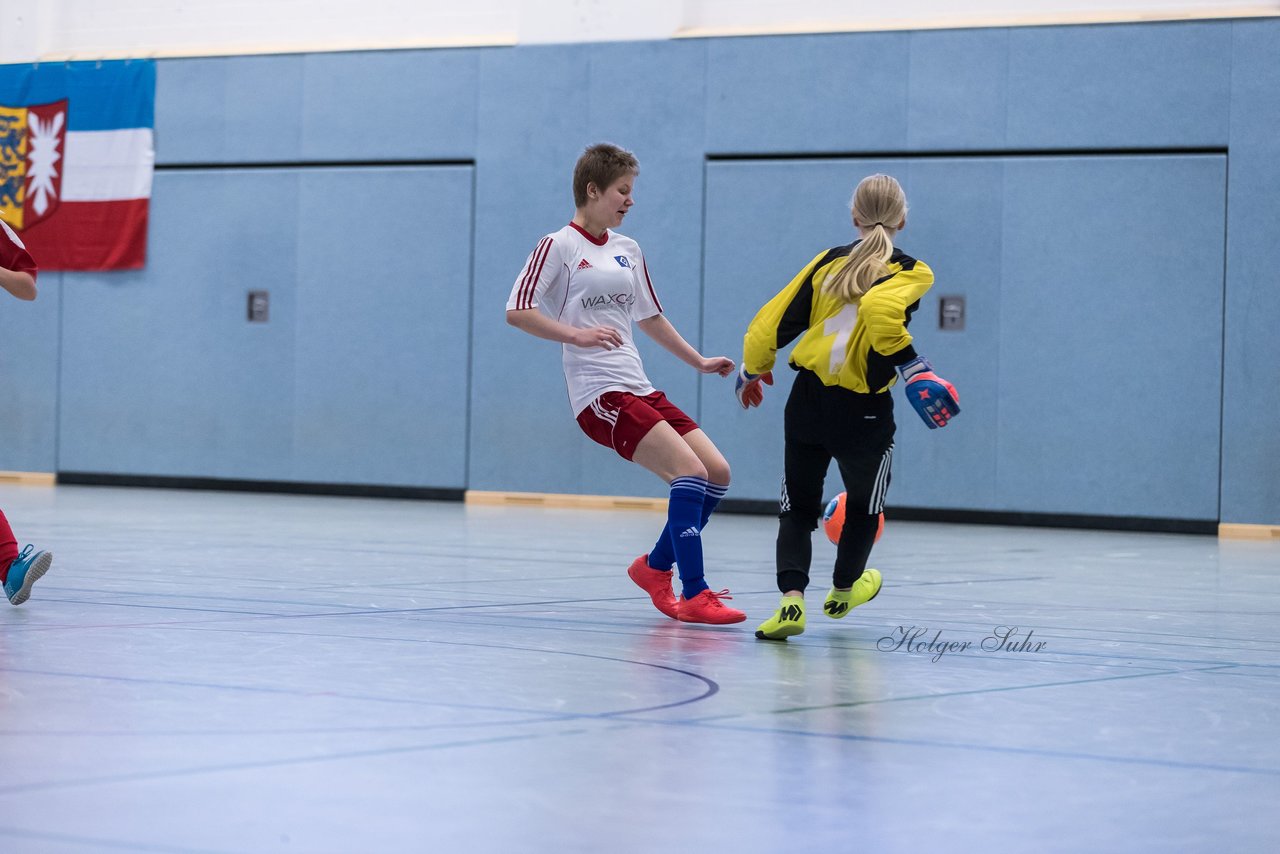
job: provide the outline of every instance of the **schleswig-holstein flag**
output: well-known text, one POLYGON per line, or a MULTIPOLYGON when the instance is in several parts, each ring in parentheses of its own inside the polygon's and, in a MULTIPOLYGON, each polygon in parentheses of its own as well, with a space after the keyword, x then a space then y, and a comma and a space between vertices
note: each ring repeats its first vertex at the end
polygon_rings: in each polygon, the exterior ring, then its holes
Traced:
POLYGON ((42 270, 110 270, 138 268, 144 266, 148 210, 154 167, 154 124, 155 62, 150 60, 0 65, 0 217, 17 231, 42 270))

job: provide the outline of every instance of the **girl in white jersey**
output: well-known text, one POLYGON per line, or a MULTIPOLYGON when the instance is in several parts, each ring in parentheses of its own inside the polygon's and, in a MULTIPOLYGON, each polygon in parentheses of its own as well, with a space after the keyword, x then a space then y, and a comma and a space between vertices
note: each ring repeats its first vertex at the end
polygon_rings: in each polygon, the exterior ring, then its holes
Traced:
MULTIPOLYGON (((36 550, 29 544, 19 553, 16 539, 4 515, 0 511, 0 584, 12 605, 20 605, 29 597, 32 585, 49 570, 53 557, 49 552, 36 550)), ((37 294, 36 284, 37 266, 16 233, 4 222, 0 220, 0 288, 20 299, 28 301, 35 299, 37 294)))
POLYGON ((541 239, 517 278, 507 304, 507 323, 538 337, 561 342, 569 402, 580 426, 590 438, 655 473, 670 485, 667 524, 653 549, 633 562, 627 574, 666 616, 686 622, 724 624, 744 621, 745 614, 724 604, 728 591, 712 592, 704 579, 700 533, 729 485, 730 466, 698 425, 649 383, 632 336, 632 322, 672 354, 701 372, 729 376, 736 367, 727 357, 704 357, 684 339, 664 316, 639 246, 633 240, 610 230, 620 225, 630 207, 639 164, 631 153, 606 142, 588 147, 575 166, 573 184, 576 212, 569 225, 541 239), (677 599, 672 589, 673 565, 678 567, 683 594, 677 599))

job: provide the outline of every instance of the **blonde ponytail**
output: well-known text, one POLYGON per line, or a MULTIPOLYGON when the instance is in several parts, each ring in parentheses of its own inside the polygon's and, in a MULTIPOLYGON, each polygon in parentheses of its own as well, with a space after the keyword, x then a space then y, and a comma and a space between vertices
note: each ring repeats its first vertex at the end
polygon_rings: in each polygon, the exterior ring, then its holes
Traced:
POLYGON ((893 235, 905 218, 907 210, 905 195, 898 181, 888 175, 879 174, 865 177, 856 188, 851 204, 852 216, 856 225, 865 231, 861 241, 855 245, 843 267, 827 279, 823 287, 845 302, 852 303, 859 301, 873 283, 888 274, 887 263, 893 253, 893 235))

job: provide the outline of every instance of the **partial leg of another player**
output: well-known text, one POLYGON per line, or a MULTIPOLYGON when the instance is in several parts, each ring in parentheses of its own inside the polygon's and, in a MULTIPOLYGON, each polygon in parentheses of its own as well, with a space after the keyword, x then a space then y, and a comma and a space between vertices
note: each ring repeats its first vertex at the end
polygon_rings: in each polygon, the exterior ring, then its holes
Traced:
POLYGON ((50 568, 53 558, 50 552, 35 549, 33 545, 27 545, 19 553, 16 540, 4 514, 0 511, 0 582, 9 601, 15 606, 23 604, 29 598, 32 587, 50 568))
MULTIPOLYGON (((685 622, 724 624, 742 622, 746 614, 724 604, 723 600, 731 598, 726 591, 712 592, 704 579, 701 533, 706 502, 708 470, 691 447, 670 424, 663 421, 654 425, 639 442, 632 457, 633 461, 663 478, 670 486, 666 532, 681 579, 682 595, 676 604, 674 617, 685 622)), ((649 587, 635 576, 645 577, 644 573, 661 573, 650 566, 640 567, 634 563, 628 574, 648 591, 649 587)), ((670 616, 657 597, 651 592, 655 605, 670 616)))

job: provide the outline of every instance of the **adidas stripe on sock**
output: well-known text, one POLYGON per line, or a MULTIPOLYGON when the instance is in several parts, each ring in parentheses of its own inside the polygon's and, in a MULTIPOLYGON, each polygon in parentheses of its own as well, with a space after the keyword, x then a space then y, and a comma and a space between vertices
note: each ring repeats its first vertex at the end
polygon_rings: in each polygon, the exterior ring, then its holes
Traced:
POLYGON ((678 477, 671 482, 666 530, 679 572, 685 600, 690 599, 708 588, 704 578, 701 538, 702 513, 707 483, 704 479, 695 477, 678 477))
MULTIPOLYGON (((666 526, 648 556, 648 565, 654 569, 664 571, 671 569, 676 562, 670 527, 666 526)), ((704 529, 714 511, 728 490, 728 486, 714 483, 698 478, 692 478, 701 482, 705 487, 699 530, 704 529)))

